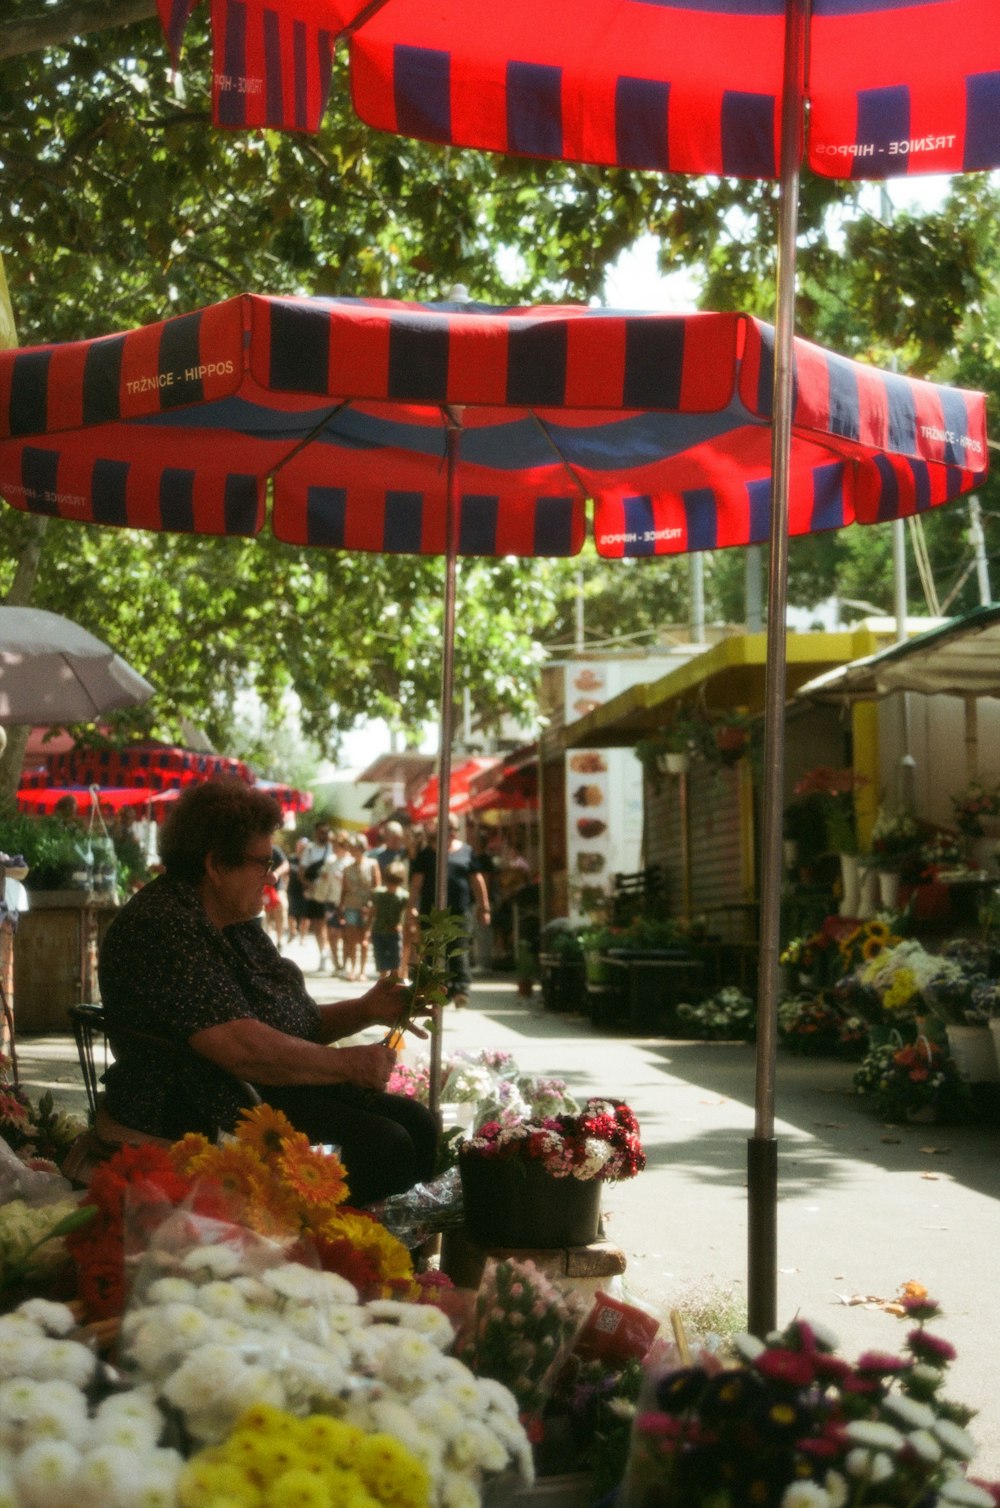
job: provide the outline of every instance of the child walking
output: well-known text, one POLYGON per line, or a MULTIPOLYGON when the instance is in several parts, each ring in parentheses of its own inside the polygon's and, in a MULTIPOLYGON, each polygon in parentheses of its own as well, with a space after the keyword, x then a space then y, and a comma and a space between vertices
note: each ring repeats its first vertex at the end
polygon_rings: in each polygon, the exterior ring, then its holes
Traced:
POLYGON ((403 883, 406 871, 402 863, 395 861, 387 865, 384 883, 374 889, 372 897, 372 941, 376 971, 380 976, 400 970, 402 943, 402 922, 408 906, 408 892, 403 883))

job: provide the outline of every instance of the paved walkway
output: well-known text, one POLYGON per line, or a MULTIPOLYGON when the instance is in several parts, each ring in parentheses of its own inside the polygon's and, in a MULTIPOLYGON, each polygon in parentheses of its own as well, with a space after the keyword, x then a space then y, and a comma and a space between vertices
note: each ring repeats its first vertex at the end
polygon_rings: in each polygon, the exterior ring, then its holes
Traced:
MULTIPOLYGON (((778 1317, 781 1324, 798 1312, 819 1319, 839 1334, 848 1357, 868 1348, 897 1348, 903 1339, 902 1323, 873 1305, 845 1304, 858 1295, 887 1300, 910 1278, 923 1282, 946 1312, 936 1328, 958 1348, 949 1394, 980 1411, 971 1428, 980 1445, 977 1470, 1000 1479, 1000 1127, 888 1127, 880 1124, 851 1092, 852 1065, 781 1055, 777 1086, 779 1152, 778 1317)), ((744 1292, 746 1269, 746 1141, 753 1127, 754 1052, 750 1046, 630 1038, 595 1032, 585 1018, 545 1012, 538 997, 519 998, 511 977, 475 980, 469 1010, 446 1013, 444 1050, 506 1047, 528 1074, 564 1076, 578 1096, 597 1092, 628 1099, 640 1118, 649 1167, 639 1178, 607 1190, 604 1203, 609 1236, 627 1253, 626 1287, 659 1309, 713 1290, 744 1292)), ((20 1042, 22 1078, 31 1095, 51 1086, 66 1108, 85 1106, 71 1038, 47 1037, 20 1042)), ((361 989, 306 970, 309 987, 319 1000, 343 998, 361 989)), ((301 959, 313 962, 311 943, 301 959)))

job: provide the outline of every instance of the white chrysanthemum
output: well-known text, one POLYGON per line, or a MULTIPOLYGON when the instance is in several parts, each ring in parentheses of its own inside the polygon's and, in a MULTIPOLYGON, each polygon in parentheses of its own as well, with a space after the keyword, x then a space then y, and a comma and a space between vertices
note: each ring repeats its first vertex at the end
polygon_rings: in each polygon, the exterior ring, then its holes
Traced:
POLYGON ((442 1508, 480 1508, 481 1498, 479 1489, 469 1477, 462 1472, 448 1471, 439 1480, 439 1502, 442 1508))
POLYGON ((482 1417, 486 1412, 488 1406, 479 1385, 479 1380, 463 1368, 465 1375, 451 1376, 443 1383, 442 1390, 445 1396, 451 1401, 468 1417, 482 1417))
POLYGON ((823 1484, 828 1494, 830 1501, 830 1508, 846 1508, 850 1497, 850 1487, 843 1475, 838 1471, 830 1469, 824 1476, 823 1484))
POLYGON ((150 1386, 144 1384, 123 1392, 111 1394, 100 1402, 94 1415, 93 1424, 95 1432, 120 1421, 137 1423, 159 1434, 162 1430, 163 1419, 157 1406, 155 1392, 150 1386))
POLYGON ((157 1279, 149 1285, 145 1297, 147 1304, 184 1303, 194 1303, 198 1301, 199 1287, 187 1278, 174 1275, 167 1275, 157 1279))
POLYGON ((172 1302, 158 1307, 163 1325, 171 1330, 175 1336, 178 1350, 188 1350, 211 1342, 215 1338, 216 1328, 214 1319, 194 1304, 172 1302))
POLYGON ((243 1263, 242 1255, 233 1247, 223 1244, 209 1244, 192 1248, 181 1259, 180 1266, 184 1271, 201 1277, 229 1278, 237 1274, 243 1263))
POLYGON ((131 1501, 132 1487, 135 1475, 135 1462, 131 1451, 113 1445, 101 1444, 84 1453, 76 1478, 74 1502, 77 1508, 126 1508, 131 1501))
POLYGON ((65 1336, 76 1327, 77 1322, 73 1313, 68 1306, 41 1298, 33 1298, 20 1305, 18 1313, 36 1327, 51 1336, 65 1336))
POLYGON ((427 1390, 407 1404, 409 1411, 417 1422, 445 1440, 459 1430, 464 1422, 464 1417, 460 1410, 437 1390, 427 1390))
POLYGON ((894 1469, 891 1458, 883 1453, 859 1446, 849 1451, 843 1462, 844 1467, 849 1476, 857 1478, 867 1478, 871 1483, 876 1484, 892 1476, 894 1469))
POLYGON ((170 1449, 157 1449, 142 1455, 140 1471, 134 1486, 129 1508, 176 1508, 178 1480, 185 1464, 179 1453, 170 1449))
POLYGON ((477 1383, 480 1397, 490 1410, 497 1410, 512 1417, 516 1418, 518 1414, 518 1404, 514 1396, 506 1386, 495 1379, 487 1378, 478 1378, 477 1383))
POLYGON ((68 1441, 48 1438, 36 1440, 28 1446, 13 1464, 13 1479, 20 1503, 26 1508, 68 1508, 75 1498, 75 1484, 81 1461, 80 1452, 68 1441))
POLYGON ((199 1289, 195 1290, 198 1307, 207 1315, 217 1318, 237 1321, 246 1317, 249 1311, 246 1300, 241 1292, 233 1284, 223 1280, 213 1279, 206 1283, 199 1289))
POLYGON ((899 1451, 905 1443, 905 1437, 893 1426, 880 1421, 856 1420, 848 1422, 843 1428, 845 1436, 854 1443, 876 1450, 899 1451))
POLYGON ((422 1304, 393 1300, 374 1300, 366 1306, 373 1321, 397 1322, 400 1327, 418 1332, 443 1351, 454 1341, 454 1329, 446 1314, 434 1304, 422 1304))
POLYGON ((155 1378, 165 1374, 181 1357, 185 1348, 179 1338, 156 1310, 146 1310, 144 1319, 133 1328, 128 1335, 124 1348, 130 1358, 146 1377, 155 1378))
POLYGON ((944 1504, 962 1505, 962 1508, 994 1508, 994 1499, 991 1493, 960 1477, 953 1477, 942 1484, 938 1490, 939 1501, 944 1504))
POLYGON ((446 1448, 446 1459, 449 1466, 461 1470, 478 1469, 496 1472, 502 1471, 507 1463, 507 1451, 492 1432, 475 1420, 467 1420, 461 1429, 449 1438, 446 1448))
POLYGON ((806 1316, 804 1321, 808 1325, 820 1349, 832 1352, 836 1351, 840 1345, 840 1337, 827 1326, 806 1316))
POLYGON ((936 1417, 934 1410, 926 1404, 902 1394, 890 1393, 882 1400, 883 1411, 892 1415, 904 1428, 926 1430, 932 1427, 936 1417))
POLYGON ((302 1342, 278 1369, 286 1393, 287 1405, 293 1412, 315 1412, 335 1403, 350 1390, 352 1380, 348 1372, 319 1347, 302 1342))
POLYGON ((930 1464, 940 1461, 943 1455, 943 1448, 930 1430, 919 1428, 909 1433, 907 1437, 907 1444, 909 1449, 918 1456, 921 1461, 930 1464))
POLYGON ((420 1461, 435 1478, 443 1467, 443 1442, 429 1430, 422 1429, 409 1407, 392 1398, 385 1398, 372 1403, 369 1412, 373 1431, 384 1433, 396 1439, 420 1461))
POLYGON ((264 1403, 284 1407, 285 1393, 279 1378, 268 1368, 248 1363, 228 1348, 207 1345, 189 1356, 163 1384, 163 1396, 183 1412, 188 1428, 200 1439, 221 1438, 220 1422, 228 1418, 231 1424, 240 1413, 255 1404, 264 1403))
POLYGON ((326 1311, 326 1317, 332 1330, 336 1333, 347 1335, 366 1327, 370 1323, 365 1305, 351 1305, 346 1304, 331 1304, 326 1311))
POLYGON ((440 1354, 436 1347, 419 1334, 397 1329, 395 1345, 385 1347, 380 1374, 386 1380, 405 1389, 415 1384, 432 1379, 435 1375, 440 1354))
POLYGON ((20 1421, 20 1432, 23 1443, 44 1438, 63 1439, 75 1446, 82 1446, 88 1431, 88 1418, 85 1397, 73 1384, 56 1379, 38 1385, 37 1390, 22 1409, 20 1421))
MULTIPOLYGON (((328 1295, 325 1279, 327 1275, 294 1262, 280 1264, 265 1271, 262 1275, 263 1282, 284 1298, 306 1302, 323 1301, 328 1295)), ((343 1302, 343 1298, 335 1299, 330 1294, 331 1300, 343 1302)))
POLYGON ((780 1502, 780 1508, 829 1508, 830 1502, 829 1495, 824 1488, 815 1482, 804 1481, 791 1484, 785 1491, 780 1502))
POLYGON ((232 1278, 232 1286, 241 1293, 248 1305, 253 1306, 273 1307, 276 1302, 276 1296, 273 1290, 267 1287, 258 1277, 247 1274, 240 1274, 232 1278))
POLYGON ((334 1304, 359 1305, 359 1299, 358 1289, 348 1280, 338 1273, 323 1271, 317 1274, 322 1284, 322 1294, 325 1301, 334 1304))
POLYGON ((963 1429, 951 1420, 940 1418, 933 1424, 933 1431, 948 1453, 962 1460, 971 1460, 975 1453, 976 1447, 972 1437, 963 1429))

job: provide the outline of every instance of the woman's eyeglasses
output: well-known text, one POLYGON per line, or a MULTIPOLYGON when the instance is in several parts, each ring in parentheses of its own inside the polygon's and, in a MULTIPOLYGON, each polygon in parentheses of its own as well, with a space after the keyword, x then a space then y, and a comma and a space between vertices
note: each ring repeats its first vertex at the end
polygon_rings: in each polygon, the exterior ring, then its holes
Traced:
POLYGON ((259 866, 264 874, 273 872, 275 867, 274 863, 273 856, 266 857, 250 855, 245 855, 242 862, 245 864, 254 864, 259 866))

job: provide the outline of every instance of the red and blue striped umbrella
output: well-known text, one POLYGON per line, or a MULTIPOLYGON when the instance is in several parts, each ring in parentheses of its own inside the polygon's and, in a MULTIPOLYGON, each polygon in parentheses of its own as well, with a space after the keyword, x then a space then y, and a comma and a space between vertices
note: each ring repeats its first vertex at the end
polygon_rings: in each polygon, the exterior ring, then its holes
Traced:
MULTIPOLYGON (((528 156, 652 170, 766 179, 780 176, 786 0, 507 0, 435 0, 212 0, 214 118, 219 126, 317 130, 325 109, 337 36, 349 40, 352 96, 358 115, 377 128, 434 141, 528 156)), ((1000 167, 1000 20, 996 0, 813 0, 808 21, 808 70, 802 85, 810 112, 805 157, 814 173, 836 178, 881 178, 902 173, 963 172, 1000 167)), ((159 0, 161 18, 175 54, 194 0, 159 0)))
MULTIPOLYGON (((0 352, 0 495, 27 512, 123 527, 250 536, 264 526, 268 482, 273 487, 272 531, 285 542, 357 551, 438 554, 447 552, 448 432, 455 436, 452 480, 458 495, 456 550, 461 555, 569 556, 582 547, 590 498, 596 547, 606 557, 659 555, 765 541, 771 526, 771 327, 744 315, 622 313, 574 307, 512 310, 246 295, 143 329, 75 343, 0 352)), ((987 466, 983 397, 884 372, 795 341, 790 531, 799 534, 921 513, 969 490, 987 466)))

